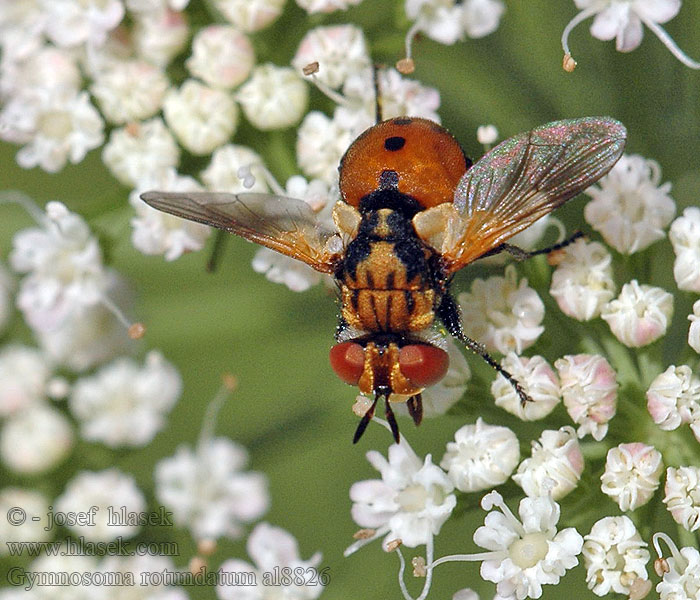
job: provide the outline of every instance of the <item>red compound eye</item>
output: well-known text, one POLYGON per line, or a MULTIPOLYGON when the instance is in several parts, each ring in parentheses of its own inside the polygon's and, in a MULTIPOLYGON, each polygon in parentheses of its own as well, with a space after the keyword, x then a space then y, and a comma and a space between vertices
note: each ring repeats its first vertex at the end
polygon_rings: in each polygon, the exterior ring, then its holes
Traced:
POLYGON ((364 349, 360 344, 353 342, 343 342, 332 347, 329 355, 331 366, 340 379, 349 384, 356 386, 364 370, 364 349))
POLYGON ((447 352, 430 344, 410 344, 402 347, 399 352, 399 366, 402 374, 416 386, 425 387, 432 385, 440 381, 446 375, 449 365, 449 358, 447 352))

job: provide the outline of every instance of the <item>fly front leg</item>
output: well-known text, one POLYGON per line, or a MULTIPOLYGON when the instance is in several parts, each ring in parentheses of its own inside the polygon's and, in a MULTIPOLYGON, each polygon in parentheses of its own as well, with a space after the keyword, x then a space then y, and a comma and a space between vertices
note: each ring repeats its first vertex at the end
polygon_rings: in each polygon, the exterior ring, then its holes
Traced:
POLYGON ((366 412, 361 419, 355 432, 353 439, 353 444, 356 444, 362 436, 374 414, 379 397, 379 395, 375 395, 374 401, 371 406, 366 412))
POLYGON ((504 377, 512 385, 519 397, 523 406, 528 402, 532 402, 532 398, 526 393, 518 381, 494 359, 488 353, 484 345, 470 338, 464 334, 462 327, 459 307, 455 300, 449 293, 445 293, 439 306, 436 313, 450 334, 471 350, 480 356, 493 368, 504 377))

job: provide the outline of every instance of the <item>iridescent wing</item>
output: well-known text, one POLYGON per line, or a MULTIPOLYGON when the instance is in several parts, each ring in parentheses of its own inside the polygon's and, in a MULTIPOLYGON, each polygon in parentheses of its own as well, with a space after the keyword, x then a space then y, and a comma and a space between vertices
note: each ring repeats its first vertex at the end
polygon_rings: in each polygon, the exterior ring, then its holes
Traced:
POLYGON ((340 248, 327 242, 337 233, 320 224, 310 206, 301 200, 260 193, 243 193, 237 194, 202 192, 172 192, 150 191, 141 195, 142 200, 154 208, 179 217, 211 226, 239 235, 251 241, 306 263, 316 270, 326 273, 332 273, 339 257, 340 248))
POLYGON ((461 179, 455 192, 454 204, 440 205, 417 214, 413 221, 418 235, 442 254, 448 274, 457 271, 533 223, 585 189, 609 171, 623 153, 627 132, 621 123, 605 116, 553 122, 506 140, 484 155, 461 179))

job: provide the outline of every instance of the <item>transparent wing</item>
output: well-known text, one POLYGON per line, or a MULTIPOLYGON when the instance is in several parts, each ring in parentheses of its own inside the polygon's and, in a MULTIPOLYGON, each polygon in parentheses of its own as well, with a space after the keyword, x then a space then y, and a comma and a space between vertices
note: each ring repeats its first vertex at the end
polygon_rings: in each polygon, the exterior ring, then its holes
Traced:
POLYGON ((202 192, 172 192, 150 191, 141 195, 142 200, 154 208, 179 217, 212 226, 241 236, 251 241, 306 263, 318 271, 332 273, 339 254, 326 250, 326 242, 335 232, 319 223, 313 210, 301 200, 260 193, 243 193, 237 194, 202 192))
POLYGON ((461 179, 455 193, 454 206, 460 218, 458 225, 453 224, 460 234, 453 237, 451 246, 442 250, 449 273, 456 271, 527 227, 591 185, 610 170, 622 154, 626 139, 626 130, 620 122, 604 117, 591 117, 550 123, 504 141, 482 157, 461 179))

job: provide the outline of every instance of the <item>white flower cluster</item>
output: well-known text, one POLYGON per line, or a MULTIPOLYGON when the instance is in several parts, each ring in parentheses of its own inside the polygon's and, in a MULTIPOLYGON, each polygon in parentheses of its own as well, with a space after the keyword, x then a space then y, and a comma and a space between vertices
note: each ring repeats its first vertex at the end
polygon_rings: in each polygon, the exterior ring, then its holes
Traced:
POLYGON ((179 526, 188 528, 196 540, 215 540, 223 535, 238 540, 244 533, 243 524, 257 520, 267 511, 269 504, 266 477, 260 473, 243 471, 248 459, 247 451, 239 445, 225 438, 203 439, 195 449, 181 444, 174 455, 160 461, 155 468, 156 493, 159 501, 173 513, 174 522, 179 526))
MULTIPOLYGON (((307 560, 301 560, 296 539, 287 531, 264 522, 257 525, 248 538, 246 546, 248 553, 254 564, 238 559, 229 559, 222 564, 219 570, 225 574, 232 573, 255 574, 255 586, 249 586, 221 583, 216 588, 217 597, 221 600, 246 600, 250 598, 270 598, 277 595, 290 600, 313 600, 323 592, 324 575, 317 570, 321 560, 321 554, 317 552, 307 560), (293 574, 289 583, 266 582, 265 578, 271 573, 282 569, 293 574)), ((226 581, 235 581, 226 577, 221 577, 226 581)))
POLYGON ((517 380, 532 400, 524 405, 512 385, 503 375, 499 374, 491 385, 491 391, 495 399, 495 404, 525 421, 540 420, 550 414, 562 400, 571 420, 578 425, 578 438, 590 434, 597 440, 603 439, 608 432, 608 423, 616 413, 618 384, 615 371, 604 356, 583 354, 562 356, 555 363, 556 372, 542 356, 520 357, 511 352, 501 361, 501 365, 517 380))
POLYGON ((513 350, 517 355, 535 343, 545 329, 541 324, 544 317, 544 304, 534 289, 529 287, 526 279, 519 280, 514 266, 508 265, 504 276, 492 276, 485 280, 477 278, 472 283, 470 292, 459 293, 458 300, 462 311, 465 333, 470 337, 484 344, 488 351, 496 351, 505 354, 513 350))
POLYGON ((487 510, 497 507, 501 512, 493 510, 487 514, 484 525, 474 532, 474 543, 490 551, 491 556, 484 559, 481 566, 481 576, 486 580, 495 582, 498 597, 515 599, 540 598, 543 584, 556 585, 567 570, 576 566, 583 546, 583 538, 573 527, 557 531, 560 514, 559 506, 550 497, 522 498, 519 507, 520 520, 512 513, 497 492, 491 492, 482 499, 482 507, 487 510))
POLYGON ((71 411, 81 423, 81 434, 87 440, 103 442, 110 447, 131 446, 142 446, 150 442, 156 433, 164 424, 164 417, 174 405, 181 392, 181 379, 176 369, 164 359, 160 353, 153 351, 147 355, 144 367, 140 368, 131 358, 121 358, 101 368, 95 375, 78 380, 73 387, 69 404, 71 411))
MULTIPOLYGON (((400 540, 403 545, 413 547, 428 543, 449 517, 456 504, 453 482, 442 469, 433 463, 430 454, 422 462, 404 439, 400 443, 390 446, 388 461, 377 451, 367 452, 367 459, 381 474, 382 480, 370 480, 354 483, 350 491, 350 497, 353 502, 352 517, 358 525, 376 530, 371 539, 385 535, 384 547, 395 540, 400 540)), ((346 554, 356 549, 352 546, 346 554)), ((362 540, 362 544, 369 540, 362 540)))
MULTIPOLYGON (((688 67, 700 70, 700 64, 683 53, 664 29, 658 24, 668 22, 677 15, 681 7, 681 0, 633 0, 621 2, 617 0, 573 0, 580 11, 567 25, 562 35, 562 45, 566 59, 572 60, 568 44, 568 36, 576 25, 588 18, 595 16, 590 32, 593 37, 605 41, 616 39, 616 50, 623 52, 630 52, 639 46, 643 38, 643 25, 647 26, 661 41, 675 57, 688 67)), ((573 67, 566 70, 573 70, 576 64, 574 60, 573 67)))
MULTIPOLYGON (((602 244, 580 239, 563 249, 556 259, 557 266, 552 277, 550 292, 566 315, 580 321, 587 321, 599 317, 606 321, 615 337, 626 346, 635 348, 649 345, 667 333, 673 313, 673 296, 661 287, 639 283, 635 278, 624 284, 616 298, 611 255, 602 244)), ((587 222, 602 235, 605 241, 622 254, 632 254, 642 251, 665 236, 664 231, 675 215, 675 203, 669 195, 671 183, 660 184, 661 174, 659 165, 638 155, 623 155, 609 173, 585 192, 594 199, 584 207, 587 222)), ((697 249, 700 229, 694 221, 695 213, 690 209, 675 221, 670 235, 677 257, 674 273, 681 289, 692 289, 695 273, 700 273, 700 255, 697 249)))
POLYGON ((47 400, 52 381, 52 368, 49 360, 40 350, 18 345, 8 345, 0 350, 0 380, 4 383, 0 387, 0 414, 4 419, 0 433, 0 456, 5 464, 13 471, 27 474, 42 473, 59 464, 68 454, 73 447, 74 437, 72 426, 62 412, 51 406, 47 400))
POLYGON ((631 254, 641 251, 664 237, 664 228, 668 226, 675 213, 675 202, 669 195, 671 183, 660 184, 661 178, 661 169, 656 161, 647 159, 639 155, 630 155, 624 154, 608 174, 585 191, 593 198, 585 207, 584 215, 587 222, 602 235, 606 242, 620 253, 631 254))
MULTIPOLYGON (((121 281, 116 273, 104 265, 99 243, 83 219, 60 202, 49 202, 44 213, 31 204, 26 204, 39 226, 20 231, 14 236, 10 262, 13 269, 24 276, 20 281, 16 302, 39 341, 40 345, 53 361, 75 370, 84 370, 111 357, 128 344, 126 328, 129 324, 117 306, 125 302, 121 281)), ((25 203, 31 202, 22 197, 25 203)))
POLYGON ((117 511, 123 510, 125 515, 129 513, 143 513, 146 509, 146 500, 132 476, 123 473, 114 467, 99 472, 83 471, 78 473, 67 485, 63 493, 54 503, 55 511, 76 513, 85 512, 90 508, 94 514, 90 522, 77 520, 68 526, 76 535, 95 542, 109 542, 119 537, 130 538, 136 535, 141 528, 140 524, 132 523, 125 517, 111 517, 109 507, 117 511), (93 511, 90 507, 97 507, 93 511))
MULTIPOLYGON (((558 431, 545 432, 538 443, 533 443, 533 457, 523 461, 513 477, 529 496, 520 503, 520 522, 510 511, 498 493, 492 491, 483 498, 482 505, 487 511, 497 505, 501 511, 486 515, 485 524, 474 533, 474 542, 490 551, 481 554, 446 556, 433 561, 433 539, 450 515, 456 503, 454 487, 463 492, 477 492, 502 484, 511 476, 520 459, 519 444, 516 435, 506 427, 489 425, 479 418, 474 425, 465 425, 456 432, 454 442, 449 442, 439 468, 433 464, 429 454, 422 462, 404 438, 390 447, 388 460, 375 451, 370 451, 366 457, 381 474, 383 479, 357 482, 351 487, 352 517, 363 528, 357 535, 358 540, 344 552, 349 555, 373 540, 385 535, 383 546, 386 550, 395 550, 399 544, 408 547, 426 545, 426 561, 413 568, 424 576, 440 564, 453 561, 482 561, 481 572, 483 578, 496 583, 499 597, 517 599, 540 597, 542 584, 556 584, 567 569, 574 567, 584 541, 573 527, 557 533, 556 526, 559 519, 559 507, 553 499, 561 497, 575 488, 583 468, 583 458, 574 430, 568 426, 558 431)), ((423 593, 427 594, 430 579, 428 575, 423 593)))
POLYGON ((405 9, 407 17, 414 22, 411 33, 421 32, 431 39, 443 44, 453 44, 466 36, 472 38, 480 38, 488 35, 497 29, 502 15, 505 10, 505 4, 500 0, 467 0, 463 2, 457 2, 453 0, 406 0, 405 9))
MULTIPOLYGON (((4 518, 2 528, 4 540, 49 540, 58 523, 53 520, 63 511, 73 511, 65 514, 84 515, 84 519, 74 519, 67 526, 73 536, 70 543, 53 542, 56 551, 37 557, 27 568, 43 573, 69 573, 72 578, 70 587, 56 579, 36 587, 19 590, 19 597, 36 599, 81 600, 100 598, 108 599, 123 596, 125 590, 139 589, 138 598, 149 598, 155 600, 187 600, 187 595, 183 590, 165 585, 161 582, 153 583, 148 574, 159 574, 166 571, 176 574, 176 569, 171 559, 165 556, 137 553, 132 556, 121 556, 111 552, 101 559, 88 549, 95 543, 105 547, 126 546, 142 527, 126 522, 135 515, 145 514, 145 498, 133 478, 113 468, 99 472, 81 471, 69 481, 61 495, 49 506, 48 500, 41 494, 17 488, 6 488, 0 491, 0 508, 5 512, 21 507, 27 516, 25 524, 9 526, 4 518), (126 582, 131 576, 138 584, 138 588, 113 585, 107 587, 98 585, 93 578, 113 576, 117 573, 123 574, 126 582), (49 520, 46 514, 51 514, 55 517, 49 520)), ((5 588, 2 593, 2 598, 10 598, 5 588)))

